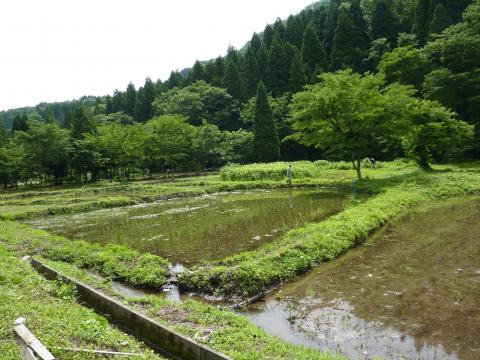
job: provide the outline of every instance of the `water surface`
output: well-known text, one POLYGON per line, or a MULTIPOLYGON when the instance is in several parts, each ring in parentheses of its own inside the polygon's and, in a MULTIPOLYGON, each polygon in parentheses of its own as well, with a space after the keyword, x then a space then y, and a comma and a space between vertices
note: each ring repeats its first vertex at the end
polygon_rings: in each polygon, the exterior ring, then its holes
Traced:
POLYGON ((353 250, 341 259, 317 268, 305 276, 283 286, 281 290, 257 304, 245 313, 252 321, 276 335, 288 341, 322 349, 338 351, 353 359, 372 359, 377 356, 383 359, 449 359, 480 360, 480 199, 459 200, 426 210, 422 210, 392 223, 370 239, 366 245, 353 250))
POLYGON ((33 222, 31 224, 72 239, 83 239, 94 242, 124 244, 141 251, 153 253, 167 258, 173 263, 181 263, 189 266, 203 260, 214 260, 246 250, 254 249, 276 238, 289 229, 313 221, 318 221, 342 210, 349 197, 343 193, 324 190, 281 190, 269 191, 256 191, 212 194, 194 198, 176 199, 149 204, 96 211, 80 214, 53 217, 33 222))

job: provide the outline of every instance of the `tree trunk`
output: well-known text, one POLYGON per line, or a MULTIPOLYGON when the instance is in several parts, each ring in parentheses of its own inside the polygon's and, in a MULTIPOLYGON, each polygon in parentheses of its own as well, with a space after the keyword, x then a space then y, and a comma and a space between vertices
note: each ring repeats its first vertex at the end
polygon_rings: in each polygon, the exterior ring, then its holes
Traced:
POLYGON ((357 167, 356 165, 357 177, 360 182, 362 180, 361 163, 361 159, 359 158, 357 158, 357 167))

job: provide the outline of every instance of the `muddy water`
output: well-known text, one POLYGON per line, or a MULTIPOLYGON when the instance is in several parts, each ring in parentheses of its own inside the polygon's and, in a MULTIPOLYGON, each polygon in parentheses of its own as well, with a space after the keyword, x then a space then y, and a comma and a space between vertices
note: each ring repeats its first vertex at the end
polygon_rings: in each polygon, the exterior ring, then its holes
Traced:
POLYGON ((338 351, 353 359, 372 359, 377 356, 383 359, 451 359, 480 360, 480 199, 469 198, 446 203, 434 208, 424 209, 392 223, 369 240, 367 244, 352 251, 337 261, 320 267, 292 283, 288 284, 245 313, 253 322, 288 341, 322 349, 338 351))
POLYGON ((165 201, 137 206, 97 211, 81 214, 54 217, 39 221, 31 222, 33 225, 73 239, 83 239, 94 242, 124 244, 139 250, 153 253, 167 258, 173 263, 179 263, 189 266, 203 260, 214 260, 246 250, 254 249, 267 242, 271 241, 290 228, 303 225, 307 222, 319 220, 340 211, 348 200, 348 196, 342 193, 323 190, 278 190, 276 191, 257 191, 215 194, 194 198, 165 201))

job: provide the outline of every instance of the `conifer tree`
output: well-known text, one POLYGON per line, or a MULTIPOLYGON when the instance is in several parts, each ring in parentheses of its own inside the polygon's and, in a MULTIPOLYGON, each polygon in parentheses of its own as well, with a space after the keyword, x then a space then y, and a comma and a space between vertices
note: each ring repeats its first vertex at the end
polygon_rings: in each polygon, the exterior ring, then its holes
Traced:
POLYGON ((334 41, 332 49, 330 68, 333 72, 340 69, 351 68, 357 70, 359 69, 364 53, 360 47, 362 40, 362 35, 354 24, 345 8, 341 8, 334 37, 334 41))
POLYGON ((356 38, 358 42, 356 46, 363 50, 368 50, 370 47, 371 39, 370 39, 368 23, 365 19, 362 9, 360 5, 360 0, 351 0, 351 5, 349 9, 348 14, 353 24, 356 28, 354 37, 356 38))
POLYGON ((328 56, 330 55, 331 49, 333 45, 333 40, 338 18, 339 13, 339 9, 341 0, 330 0, 326 21, 325 31, 324 36, 325 41, 324 42, 325 50, 328 56))
POLYGON ((396 44, 397 30, 397 19, 392 9, 389 5, 386 0, 375 0, 372 16, 371 27, 371 36, 373 41, 380 38, 384 38, 388 39, 390 45, 393 46, 396 44))
POLYGON ((288 17, 286 24, 285 41, 299 48, 303 47, 302 46, 304 27, 300 16, 294 16, 292 15, 288 17))
POLYGON ((112 113, 121 112, 123 112, 125 107, 125 105, 123 93, 116 89, 112 98, 112 105, 111 109, 112 113))
POLYGON ((253 128, 254 136, 253 145, 254 155, 257 162, 270 162, 278 160, 280 157, 280 144, 277 131, 275 126, 273 114, 272 110, 270 106, 265 86, 261 81, 258 86, 255 106, 254 123, 253 128))
POLYGON ((251 47, 256 57, 258 53, 262 44, 262 40, 260 38, 257 33, 254 33, 250 41, 250 49, 251 47))
POLYGON ((181 86, 182 88, 183 78, 183 77, 179 71, 177 70, 178 71, 173 71, 171 72, 168 80, 167 81, 167 87, 168 89, 172 89, 176 87, 180 88, 181 86))
POLYGON ((268 72, 268 52, 266 47, 264 43, 262 43, 262 44, 259 51, 257 55, 257 72, 259 79, 263 81, 264 83, 267 82, 269 70, 268 72))
POLYGON ((439 34, 445 29, 452 24, 452 20, 446 9, 443 4, 439 3, 435 8, 432 19, 429 29, 429 35, 431 36, 437 34, 439 34))
POLYGON ((311 77, 317 65, 325 70, 327 69, 328 65, 327 56, 324 48, 322 43, 319 38, 313 26, 308 25, 305 30, 303 37, 302 56, 303 60, 306 65, 306 73, 308 77, 311 77))
POLYGON ((13 119, 12 126, 12 134, 16 131, 27 131, 29 127, 28 126, 28 116, 25 114, 21 115, 17 113, 13 119))
POLYGON ((275 97, 282 94, 287 88, 288 84, 289 72, 290 66, 286 62, 286 58, 284 49, 284 45, 281 39, 275 34, 270 50, 268 66, 269 70, 268 79, 268 85, 269 89, 275 97))
POLYGON ((71 132, 72 138, 77 139, 83 139, 86 134, 96 134, 96 124, 94 119, 91 115, 89 111, 85 106, 80 103, 75 103, 70 114, 70 121, 71 132))
POLYGON ((0 148, 5 146, 8 140, 8 133, 4 123, 3 117, 0 114, 0 148))
POLYGON ((225 66, 223 57, 220 56, 215 59, 214 66, 215 70, 214 72, 214 76, 212 80, 212 85, 219 87, 223 87, 223 81, 225 70, 225 66))
POLYGON ((52 107, 50 106, 48 106, 48 107, 45 114, 45 123, 51 124, 55 124, 57 121, 55 115, 55 114, 52 107))
POLYGON ((418 0, 417 6, 415 12, 415 33, 417 37, 420 46, 424 46, 428 40, 430 24, 432 19, 431 14, 431 0, 418 0))
POLYGON ((155 92, 155 88, 154 84, 148 76, 143 87, 142 106, 141 118, 140 121, 145 121, 151 119, 153 116, 153 108, 152 104, 155 98, 156 93, 155 92))
POLYGON ((215 62, 212 60, 211 60, 207 62, 204 69, 204 79, 206 82, 211 84, 215 76, 215 62))
POLYGON ((248 99, 255 96, 256 90, 257 84, 258 86, 259 77, 257 73, 257 63, 255 54, 253 48, 249 47, 245 55, 244 74, 244 91, 246 99, 248 99))
POLYGON ((137 94, 134 84, 130 82, 127 87, 125 95, 125 114, 129 115, 133 117, 135 113, 135 106, 137 94))
POLYGON ((273 26, 274 33, 274 37, 276 34, 280 40, 284 41, 285 37, 285 30, 286 32, 285 26, 283 22, 280 18, 277 18, 273 26))
POLYGON ((225 73, 223 81, 224 88, 228 91, 231 96, 240 101, 242 101, 242 86, 240 72, 238 66, 234 60, 229 60, 226 66, 225 73))
POLYGON ((273 28, 269 23, 265 28, 263 36, 263 42, 268 50, 269 49, 273 40, 274 32, 273 28))
POLYGON ((193 83, 200 80, 204 80, 204 68, 202 64, 197 60, 194 65, 192 69, 191 76, 191 82, 193 83))
POLYGON ((300 53, 297 48, 297 50, 295 53, 291 64, 289 80, 289 92, 295 93, 301 91, 303 87, 307 82, 307 78, 305 72, 305 67, 300 53))

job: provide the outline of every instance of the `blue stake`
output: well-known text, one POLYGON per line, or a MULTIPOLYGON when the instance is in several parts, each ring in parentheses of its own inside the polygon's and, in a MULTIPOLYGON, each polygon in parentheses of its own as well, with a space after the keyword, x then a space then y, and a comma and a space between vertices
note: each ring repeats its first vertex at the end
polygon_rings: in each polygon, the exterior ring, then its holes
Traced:
POLYGON ((352 179, 352 189, 353 199, 357 198, 356 197, 356 184, 355 179, 352 179))

